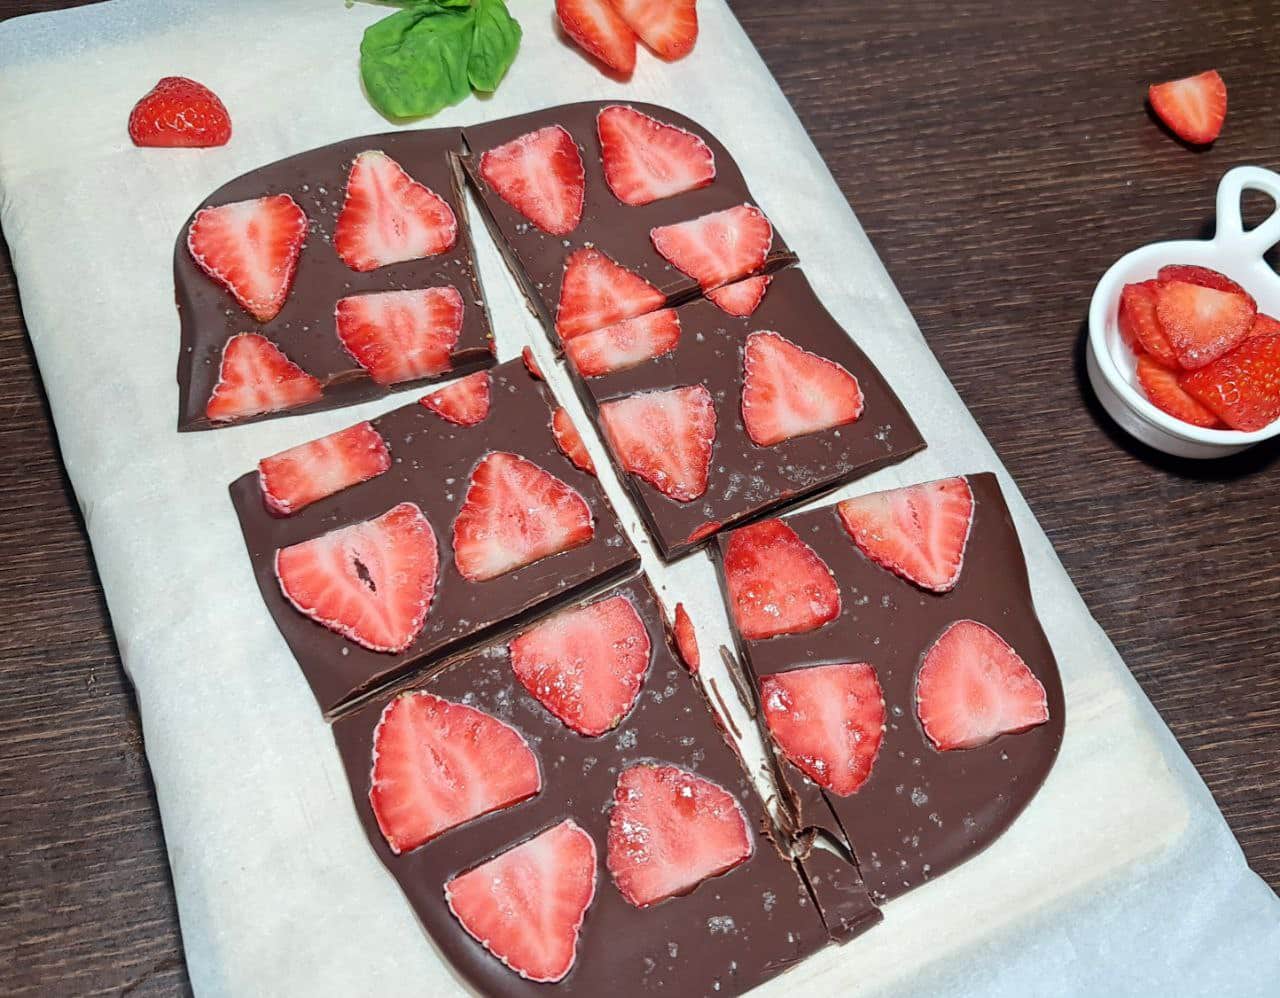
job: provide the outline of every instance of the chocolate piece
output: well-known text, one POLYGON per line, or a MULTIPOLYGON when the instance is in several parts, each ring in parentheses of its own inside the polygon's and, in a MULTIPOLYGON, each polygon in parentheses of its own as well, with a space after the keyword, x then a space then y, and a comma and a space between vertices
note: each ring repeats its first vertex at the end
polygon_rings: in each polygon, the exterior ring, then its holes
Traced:
POLYGON ((705 299, 679 307, 681 336, 676 350, 624 371, 575 381, 593 417, 600 403, 639 392, 704 383, 710 391, 716 411, 717 425, 707 492, 689 503, 671 499, 637 476, 618 470, 663 556, 669 559, 688 551, 716 532, 708 523, 724 527, 817 494, 901 460, 926 446, 909 415, 876 368, 822 305, 799 268, 791 268, 775 275, 759 307, 748 317, 733 317, 705 299), (802 348, 844 366, 856 379, 865 402, 857 422, 800 436, 766 447, 757 446, 748 435, 742 419, 743 351, 747 334, 765 330, 779 333, 802 348))
MULTIPOLYGON (((765 206, 757 204, 728 151, 703 127, 669 108, 638 102, 596 101, 560 106, 462 129, 469 154, 461 161, 478 197, 493 236, 534 313, 539 317, 553 345, 560 350, 554 324, 566 258, 575 250, 592 245, 619 264, 640 275, 668 297, 669 304, 699 295, 698 283, 675 268, 653 248, 649 235, 651 228, 682 222, 745 203, 754 204, 767 214, 765 206), (621 102, 659 120, 685 129, 703 138, 714 152, 717 176, 709 186, 636 207, 617 200, 605 181, 595 118, 601 109, 621 102), (567 237, 546 234, 495 193, 478 174, 479 155, 528 132, 559 124, 575 138, 581 152, 585 171, 585 197, 581 222, 567 237)), ((773 271, 795 260, 776 228, 765 271, 773 271)))
POLYGON ((195 264, 187 248, 188 219, 178 235, 174 257, 175 296, 181 323, 181 346, 177 375, 179 386, 179 430, 199 430, 340 407, 494 364, 490 326, 476 272, 467 216, 451 156, 461 148, 461 132, 455 128, 395 132, 359 137, 299 154, 260 168, 227 183, 203 199, 199 207, 213 206, 280 193, 290 194, 308 216, 309 230, 292 287, 280 313, 267 323, 259 323, 195 264), (398 162, 410 176, 449 202, 459 226, 456 244, 446 253, 359 273, 347 267, 334 251, 332 240, 353 159, 364 150, 381 150, 398 162), (391 290, 411 290, 444 285, 456 286, 464 302, 462 330, 452 356, 453 370, 439 377, 389 386, 378 385, 345 349, 336 334, 334 311, 340 297, 391 290), (218 378, 224 346, 231 336, 243 332, 258 332, 276 344, 291 361, 322 382, 324 396, 312 404, 225 424, 210 423, 204 410, 218 378))
POLYGON ((829 943, 828 933, 792 862, 781 857, 761 830, 767 821, 764 809, 734 750, 722 739, 694 682, 669 648, 655 595, 641 577, 597 597, 623 596, 630 600, 648 630, 652 649, 649 668, 634 707, 613 730, 592 739, 574 733, 531 696, 514 675, 506 646, 500 643, 400 686, 400 692, 420 689, 492 714, 522 732, 540 762, 544 787, 531 799, 466 823, 403 855, 393 854, 381 834, 369 801, 372 736, 390 694, 380 697, 338 720, 333 727, 358 814, 374 851, 396 880, 441 952, 471 987, 486 995, 604 995, 656 993, 671 995, 735 995, 749 990, 829 943), (596 893, 583 922, 573 969, 556 985, 533 984, 505 967, 464 931, 444 902, 444 882, 568 816, 594 837, 598 856, 596 893), (752 856, 724 874, 701 882, 692 892, 640 910, 623 899, 607 870, 610 804, 619 773, 632 763, 651 761, 676 765, 714 782, 736 796, 747 813, 754 840, 752 856))
POLYGON ((484 421, 470 428, 451 424, 415 401, 371 421, 389 446, 393 465, 386 473, 325 498, 284 519, 273 515, 265 506, 256 470, 240 477, 230 487, 258 584, 270 612, 308 680, 322 709, 328 714, 414 667, 456 652, 500 629, 512 626, 535 607, 542 609, 632 571, 639 562, 596 478, 577 469, 559 450, 550 431, 551 410, 557 405, 547 386, 534 380, 519 358, 493 369, 490 410, 484 421), (434 598, 422 630, 406 651, 396 654, 368 650, 304 616, 283 596, 274 568, 276 550, 379 515, 401 501, 417 503, 433 527, 439 551, 439 575, 434 598), (453 560, 452 525, 465 499, 472 469, 487 452, 503 449, 519 454, 574 488, 585 498, 594 520, 594 536, 588 544, 556 554, 488 581, 470 583, 460 575, 453 560))
MULTIPOLYGON (((1054 656, 1036 616, 1021 547, 995 475, 984 473, 967 476, 974 498, 974 516, 963 568, 957 586, 944 596, 927 592, 867 559, 849 539, 833 506, 791 516, 786 521, 832 570, 842 593, 841 615, 816 631, 756 641, 737 640, 755 680, 770 674, 836 662, 866 662, 874 665, 887 706, 887 730, 871 774, 858 791, 844 798, 820 789, 775 750, 778 768, 800 805, 800 825, 818 827, 851 846, 870 895, 878 901, 894 898, 966 861, 1001 835, 1031 800, 1054 763, 1064 730, 1063 689, 1054 656), (914 691, 923 655, 951 623, 970 618, 994 628, 1019 654, 1046 689, 1049 721, 1024 733, 1003 736, 980 748, 940 752, 932 748, 918 720, 914 691)), ((722 585, 727 534, 716 541, 722 585)), ((763 716, 760 730, 769 737, 763 716)))
POLYGON ((797 862, 812 895, 818 903, 825 926, 833 940, 842 944, 858 936, 882 920, 883 915, 870 897, 856 866, 847 857, 834 851, 839 845, 828 848, 814 843, 803 858, 797 862))

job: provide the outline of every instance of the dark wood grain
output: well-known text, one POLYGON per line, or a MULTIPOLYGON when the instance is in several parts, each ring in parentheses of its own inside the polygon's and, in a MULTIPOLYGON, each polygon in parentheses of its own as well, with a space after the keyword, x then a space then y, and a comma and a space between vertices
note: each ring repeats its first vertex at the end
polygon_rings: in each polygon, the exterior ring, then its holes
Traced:
MULTIPOLYGON (((1121 253, 1152 240, 1198 236, 1211 225, 1214 188, 1223 171, 1242 162, 1280 168, 1279 2, 1057 3, 904 2, 892 4, 737 0, 732 4, 842 186, 943 365, 1024 491, 1088 603, 1209 784, 1256 870, 1280 887, 1280 469, 1274 444, 1213 465, 1169 460, 1130 442, 1107 422, 1082 379, 1082 338, 1087 301, 1098 276, 1121 253), (1168 137, 1142 110, 1146 83, 1217 66, 1230 86, 1231 107, 1224 135, 1209 152, 1191 152, 1168 137)), ((173 993, 187 988, 171 884, 132 696, 120 665, 81 522, 64 475, 26 337, 7 254, 0 250, 0 570, 0 952, 0 991, 18 994, 173 993)), ((0 0, 0 18, 73 3, 0 0)))

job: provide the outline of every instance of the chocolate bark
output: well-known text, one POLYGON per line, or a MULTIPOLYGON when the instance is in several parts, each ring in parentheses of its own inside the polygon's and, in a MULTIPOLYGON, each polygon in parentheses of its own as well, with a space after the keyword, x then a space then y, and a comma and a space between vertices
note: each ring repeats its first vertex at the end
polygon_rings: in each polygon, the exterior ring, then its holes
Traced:
MULTIPOLYGON (((941 875, 984 849, 1004 832, 1028 804, 1051 769, 1061 743, 1064 721, 1063 689, 1054 656, 1035 613, 1023 553, 995 475, 984 473, 967 476, 974 498, 973 524, 958 585, 946 595, 927 592, 867 559, 849 539, 833 505, 784 519, 828 566, 839 584, 842 604, 839 616, 816 631, 755 641, 737 638, 743 659, 757 683, 762 676, 823 664, 863 661, 874 665, 886 702, 887 730, 869 778, 853 795, 841 797, 817 787, 775 750, 778 768, 799 808, 801 825, 822 828, 851 847, 866 886, 880 903, 941 875), (1026 732, 1002 736, 980 748, 939 752, 929 742, 918 719, 914 690, 923 656, 950 623, 969 618, 988 625, 1015 649, 1046 689, 1049 721, 1026 732)), ((716 540, 721 583, 727 534, 716 540)), ((766 739, 769 732, 762 716, 758 719, 766 739)))
POLYGON ((198 207, 214 206, 281 193, 290 194, 307 215, 309 227, 292 288, 278 316, 261 324, 194 263, 186 244, 193 212, 178 234, 174 255, 175 296, 181 324, 181 344, 177 375, 179 387, 179 430, 200 430, 346 406, 419 384, 451 377, 494 364, 492 333, 476 271, 469 227, 453 156, 462 146, 458 128, 393 132, 360 137, 305 152, 254 170, 211 192, 198 207), (349 269, 333 249, 332 241, 353 158, 365 150, 381 150, 398 162, 412 178, 448 201, 458 221, 458 238, 452 249, 435 256, 389 265, 363 274, 349 269), (388 386, 378 385, 344 348, 336 333, 334 310, 338 299, 355 294, 445 286, 458 288, 464 303, 462 330, 452 356, 453 370, 438 377, 388 386), (225 424, 211 423, 204 410, 218 379, 224 345, 234 334, 253 331, 270 339, 290 360, 322 382, 324 397, 308 405, 225 424))
POLYGON ((597 598, 619 594, 629 599, 647 628, 652 648, 649 668, 634 706, 614 729, 596 738, 583 737, 566 727, 525 690, 514 674, 506 646, 500 643, 401 685, 396 693, 420 689, 483 710, 520 730, 538 759, 544 783, 540 792, 526 801, 466 823, 403 855, 394 855, 384 840, 369 802, 373 732, 391 695, 379 697, 337 721, 333 727, 359 817, 375 853, 395 878, 440 951, 461 977, 481 994, 510 996, 658 994, 677 995, 735 995, 749 990, 828 944, 829 935, 793 863, 781 857, 762 830, 768 825, 763 807, 734 750, 723 740, 696 686, 667 645, 657 601, 644 579, 634 579, 597 598), (445 881, 568 817, 590 833, 597 848, 597 891, 584 919, 572 970, 557 984, 532 983, 508 969, 465 932, 444 903, 445 881), (619 772, 635 762, 672 763, 720 785, 741 801, 753 834, 753 855, 730 871, 701 883, 690 892, 643 909, 630 905, 616 889, 606 865, 610 806, 619 772))
POLYGON ((491 406, 486 419, 473 427, 454 426, 415 401, 371 421, 389 446, 393 465, 387 472, 314 503, 288 518, 275 515, 265 506, 257 471, 243 475, 229 486, 256 577, 267 607, 308 680, 322 709, 328 714, 413 668, 456 652, 519 622, 526 613, 562 602, 634 570, 639 560, 596 478, 577 469, 559 450, 550 431, 551 410, 556 404, 548 386, 533 379, 519 358, 491 370, 491 406), (422 630, 407 650, 398 654, 370 651, 302 615, 283 595, 274 568, 276 550, 379 515, 404 500, 418 505, 434 529, 439 553, 439 573, 434 598, 422 630), (587 544, 548 557, 488 581, 469 582, 458 573, 453 557, 451 528, 465 499, 472 470, 484 455, 496 449, 518 453, 581 493, 593 515, 594 535, 587 544))

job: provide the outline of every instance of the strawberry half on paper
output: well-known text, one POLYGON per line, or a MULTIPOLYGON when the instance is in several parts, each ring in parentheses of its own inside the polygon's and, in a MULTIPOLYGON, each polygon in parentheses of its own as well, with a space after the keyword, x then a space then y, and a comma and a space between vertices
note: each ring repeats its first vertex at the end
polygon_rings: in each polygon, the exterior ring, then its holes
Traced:
POLYGON ((130 114, 128 124, 129 135, 135 145, 147 147, 209 147, 225 145, 231 137, 231 119, 224 104, 213 91, 196 81, 183 77, 164 77, 135 105, 130 114))

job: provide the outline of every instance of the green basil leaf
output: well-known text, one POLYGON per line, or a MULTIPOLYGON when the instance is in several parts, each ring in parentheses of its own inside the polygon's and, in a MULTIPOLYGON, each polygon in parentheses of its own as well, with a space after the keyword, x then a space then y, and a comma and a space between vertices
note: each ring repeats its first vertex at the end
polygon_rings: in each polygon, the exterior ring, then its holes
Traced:
POLYGON ((430 115, 465 98, 470 92, 468 72, 476 14, 465 0, 429 0, 400 11, 367 27, 361 43, 361 75, 367 94, 376 108, 388 117, 405 118, 430 115))
POLYGON ((522 36, 521 27, 508 11, 504 0, 475 0, 475 29, 468 67, 470 85, 481 92, 494 92, 515 58, 522 36))

